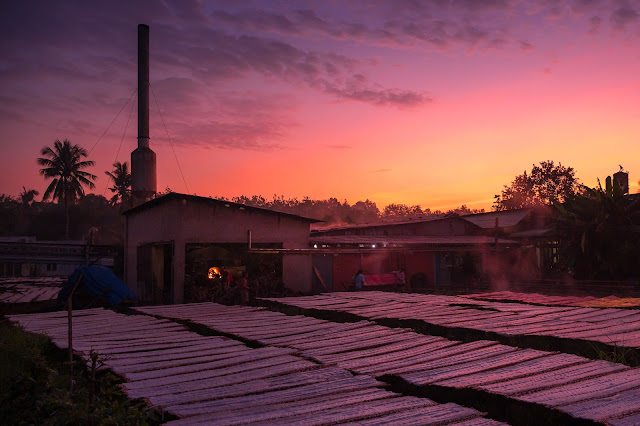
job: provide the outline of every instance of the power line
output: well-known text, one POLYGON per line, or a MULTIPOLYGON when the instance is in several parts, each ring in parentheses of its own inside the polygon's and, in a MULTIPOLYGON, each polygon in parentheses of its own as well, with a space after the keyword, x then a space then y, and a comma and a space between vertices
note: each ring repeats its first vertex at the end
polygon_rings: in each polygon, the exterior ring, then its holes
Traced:
MULTIPOLYGON (((117 159, 123 143, 128 127, 134 108, 135 104, 135 100, 134 100, 131 107, 130 114, 128 117, 122 136, 116 155, 114 161, 114 165, 117 161, 117 159)), ((108 188, 108 180, 107 183, 103 192, 104 197, 108 188)))
POLYGON ((116 152, 116 157, 113 162, 117 161, 118 156, 121 149, 128 125, 130 121, 134 109, 135 103, 135 99, 131 107, 130 114, 127 121, 118 149, 117 154, 116 152))
POLYGON ((100 136, 91 149, 88 154, 92 154, 91 153, 95 148, 100 141, 105 135, 118 117, 122 112, 133 96, 136 92, 137 90, 137 86, 133 91, 130 96, 122 107, 121 109, 115 117, 108 126, 101 136, 100 136))
POLYGON ((176 162, 184 183, 187 190, 187 194, 190 194, 190 192, 183 173, 178 160, 173 144, 166 125, 159 107, 159 105, 151 84, 149 84, 155 102, 162 122, 164 127, 172 149, 176 162))

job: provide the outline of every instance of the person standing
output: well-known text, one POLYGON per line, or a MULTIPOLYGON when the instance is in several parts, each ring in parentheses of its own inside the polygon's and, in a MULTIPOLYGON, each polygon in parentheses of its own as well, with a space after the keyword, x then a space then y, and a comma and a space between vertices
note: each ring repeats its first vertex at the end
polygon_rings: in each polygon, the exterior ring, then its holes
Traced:
POLYGON ((247 277, 247 272, 243 270, 241 277, 238 281, 238 286, 240 298, 240 303, 243 305, 247 305, 249 300, 249 291, 247 277))
POLYGON ((364 285, 365 281, 365 277, 364 277, 362 269, 359 269, 356 273, 353 278, 355 289, 356 291, 360 291, 363 290, 364 285))

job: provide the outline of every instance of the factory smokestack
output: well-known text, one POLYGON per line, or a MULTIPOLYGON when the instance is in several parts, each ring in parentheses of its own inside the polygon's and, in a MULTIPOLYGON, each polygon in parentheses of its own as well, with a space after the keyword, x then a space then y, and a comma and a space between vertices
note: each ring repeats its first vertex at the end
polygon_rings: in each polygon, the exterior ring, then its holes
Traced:
POLYGON ((157 187, 156 178, 156 155, 149 147, 149 26, 139 23, 138 28, 138 147, 131 154, 132 192, 134 206, 146 202, 156 194, 157 187))

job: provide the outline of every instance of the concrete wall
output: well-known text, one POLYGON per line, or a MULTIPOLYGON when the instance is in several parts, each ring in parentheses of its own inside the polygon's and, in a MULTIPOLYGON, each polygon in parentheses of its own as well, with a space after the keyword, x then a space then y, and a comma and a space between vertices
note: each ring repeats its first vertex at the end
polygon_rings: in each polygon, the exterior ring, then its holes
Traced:
POLYGON ((178 213, 178 223, 180 231, 180 236, 185 238, 190 243, 222 242, 229 243, 248 243, 248 230, 252 230, 252 241, 256 243, 283 243, 283 248, 307 248, 309 240, 309 223, 289 216, 247 209, 239 208, 235 205, 214 204, 210 205, 187 200, 184 204, 180 202, 178 213))
MULTIPOLYGON (((250 209, 231 203, 214 203, 202 200, 188 198, 182 199, 177 198, 131 213, 127 216, 125 246, 125 275, 127 284, 136 292, 138 288, 137 265, 137 247, 144 244, 155 243, 174 243, 173 267, 174 303, 184 302, 185 254, 186 243, 248 243, 248 231, 251 231, 252 243, 280 243, 285 248, 307 248, 309 243, 309 222, 286 215, 250 209)), ((306 292, 311 289, 311 260, 300 261, 308 267, 306 273, 302 271, 303 266, 298 267, 293 265, 291 259, 283 263, 283 281, 295 290, 306 292)))
MULTIPOLYGON (((178 221, 177 206, 177 202, 168 202, 152 208, 141 210, 126 217, 125 236, 125 281, 129 288, 137 295, 144 294, 139 285, 137 274, 137 248, 144 244, 163 242, 174 242, 179 231, 178 221)), ((181 282, 184 283, 184 275, 181 282)))

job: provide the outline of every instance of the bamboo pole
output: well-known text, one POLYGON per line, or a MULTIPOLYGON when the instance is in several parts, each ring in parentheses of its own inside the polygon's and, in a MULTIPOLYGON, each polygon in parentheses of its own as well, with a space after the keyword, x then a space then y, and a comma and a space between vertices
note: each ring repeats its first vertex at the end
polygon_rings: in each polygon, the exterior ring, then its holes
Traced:
POLYGON ((72 331, 72 297, 83 277, 81 272, 67 300, 68 318, 68 354, 70 373, 70 391, 73 391, 73 382, 74 384, 73 375, 73 354, 72 331))

